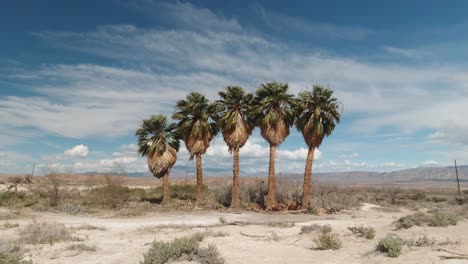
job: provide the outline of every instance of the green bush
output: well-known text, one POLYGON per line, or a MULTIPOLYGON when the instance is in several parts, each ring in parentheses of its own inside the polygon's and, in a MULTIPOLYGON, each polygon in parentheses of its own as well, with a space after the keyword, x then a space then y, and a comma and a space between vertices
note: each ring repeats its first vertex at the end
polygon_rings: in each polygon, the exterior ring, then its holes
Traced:
POLYGON ((21 191, 17 193, 7 191, 0 194, 0 206, 3 207, 12 207, 16 208, 31 207, 37 204, 40 198, 39 196, 34 194, 23 192, 21 191))
POLYGON ((433 212, 432 213, 428 220, 428 224, 429 226, 440 227, 446 227, 449 225, 456 225, 459 219, 457 215, 452 212, 439 210, 437 210, 433 212))
POLYGON ((363 237, 367 239, 373 239, 375 236, 376 231, 375 230, 373 227, 356 226, 354 227, 348 227, 348 231, 349 229, 353 234, 357 234, 359 236, 363 237))
POLYGON ((456 225, 459 219, 459 218, 455 213, 443 210, 438 209, 436 210, 432 210, 428 212, 430 214, 425 214, 421 212, 399 218, 395 223, 395 226, 399 229, 403 229, 401 228, 407 229, 413 226, 423 226, 425 223, 429 226, 440 227, 446 227, 450 225, 456 225))
POLYGON ((385 254, 386 256, 395 258, 401 255, 402 243, 403 243, 402 239, 395 235, 388 235, 388 236, 380 240, 377 246, 376 250, 381 252, 385 254))
POLYGON ((421 212, 417 212, 417 213, 405 216, 400 218, 395 222, 395 226, 399 229, 406 229, 410 228, 414 226, 421 226, 428 221, 428 217, 423 213, 421 212))
POLYGON ((191 261, 195 261, 202 264, 223 264, 224 260, 220 255, 218 251, 214 245, 209 245, 208 248, 200 248, 200 243, 206 235, 202 233, 197 233, 189 237, 177 238, 170 242, 154 241, 150 249, 144 255, 144 259, 140 264, 162 264, 174 261, 180 261, 184 260, 191 261))
POLYGON ((342 243, 339 239, 338 234, 335 234, 331 232, 322 232, 313 240, 317 245, 317 249, 322 250, 330 250, 328 249, 335 250, 341 248, 342 244, 342 243))

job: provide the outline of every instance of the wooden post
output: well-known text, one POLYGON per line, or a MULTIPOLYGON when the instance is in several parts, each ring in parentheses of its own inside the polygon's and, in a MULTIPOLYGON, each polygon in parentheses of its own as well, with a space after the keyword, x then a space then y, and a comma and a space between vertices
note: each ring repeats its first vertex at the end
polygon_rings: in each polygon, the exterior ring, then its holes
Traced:
POLYGON ((31 175, 31 179, 33 177, 34 173, 35 166, 35 162, 34 161, 31 175))
POLYGON ((456 160, 454 160, 455 166, 456 178, 457 182, 458 192, 459 197, 461 197, 461 192, 460 188, 459 179, 457 165, 456 160))

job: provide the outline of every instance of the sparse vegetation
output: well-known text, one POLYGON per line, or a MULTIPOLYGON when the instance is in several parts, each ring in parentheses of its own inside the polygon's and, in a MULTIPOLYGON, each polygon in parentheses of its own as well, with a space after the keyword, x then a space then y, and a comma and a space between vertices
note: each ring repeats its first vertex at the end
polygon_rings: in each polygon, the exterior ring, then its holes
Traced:
POLYGON ((170 242, 154 241, 150 249, 144 255, 144 260, 139 263, 146 264, 160 264, 167 263, 171 261, 180 261, 184 260, 191 261, 196 261, 202 264, 222 264, 226 261, 222 258, 214 245, 209 245, 208 248, 200 248, 200 242, 204 239, 204 235, 200 233, 188 237, 177 238, 170 242))
POLYGON ((395 258, 401 255, 401 252, 403 241, 401 238, 395 235, 387 235, 386 237, 380 240, 377 246, 376 250, 383 253, 387 256, 390 257, 395 258))
POLYGON ((452 212, 446 210, 442 210, 438 209, 439 210, 433 210, 428 212, 427 214, 420 212, 402 217, 395 222, 395 226, 399 229, 406 229, 410 228, 414 226, 422 226, 426 224, 429 226, 440 227, 445 227, 451 225, 456 225, 459 219, 457 215, 452 212))
POLYGON ((24 260, 24 251, 17 245, 13 244, 9 242, 3 241, 0 240, 0 264, 32 264, 32 261, 26 260, 24 260))
POLYGON ((73 229, 78 230, 96 230, 103 231, 108 230, 104 227, 91 225, 89 224, 83 224, 85 225, 81 225, 73 229))
POLYGON ((66 249, 68 250, 72 250, 82 252, 93 252, 97 251, 97 247, 95 246, 89 246, 85 244, 81 243, 77 244, 73 244, 67 247, 66 249))
POLYGON ((22 243, 31 244, 53 244, 58 242, 71 241, 80 241, 81 239, 77 237, 72 235, 71 231, 62 224, 60 223, 37 222, 33 222, 27 226, 19 232, 20 239, 19 239, 22 243))
POLYGON ((310 225, 303 226, 302 225, 300 234, 309 234, 315 231, 317 231, 320 233, 327 233, 332 232, 332 229, 330 225, 321 225, 314 224, 310 225))
POLYGON ((328 232, 328 230, 324 230, 319 233, 317 237, 313 239, 317 246, 316 248, 320 250, 337 250, 341 248, 342 244, 341 240, 339 238, 338 234, 336 234, 332 232, 328 232))
POLYGON ((268 222, 266 225, 270 227, 287 228, 295 226, 295 223, 286 221, 280 221, 276 222, 268 222))
POLYGON ((373 239, 375 236, 376 231, 375 228, 371 227, 357 226, 353 226, 355 227, 348 227, 348 231, 349 230, 354 234, 359 235, 357 236, 363 237, 367 239, 373 239))

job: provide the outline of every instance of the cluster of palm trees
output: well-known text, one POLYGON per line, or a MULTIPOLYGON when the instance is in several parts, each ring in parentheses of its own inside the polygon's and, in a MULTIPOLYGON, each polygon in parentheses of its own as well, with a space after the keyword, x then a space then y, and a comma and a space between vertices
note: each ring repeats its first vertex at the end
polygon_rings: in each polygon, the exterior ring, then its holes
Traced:
POLYGON ((297 97, 288 92, 288 84, 275 81, 260 85, 252 95, 239 86, 228 86, 222 91, 218 93, 220 98, 212 103, 203 95, 197 92, 189 93, 184 100, 176 102, 176 109, 172 117, 177 123, 169 124, 166 117, 162 115, 154 115, 144 121, 135 133, 138 139, 139 153, 143 156, 147 156, 148 167, 155 177, 163 179, 163 202, 167 202, 170 196, 169 189, 169 171, 176 162, 180 141, 183 140, 191 158, 196 157, 197 190, 197 200, 203 199, 202 155, 206 152, 212 139, 221 132, 230 152, 233 153, 233 175, 231 208, 238 209, 240 204, 239 151, 244 146, 255 127, 260 127, 261 135, 270 145, 268 184, 268 192, 266 202, 267 208, 275 206, 275 157, 276 149, 288 136, 293 125, 301 132, 308 147, 308 153, 305 166, 302 207, 306 207, 310 204, 311 192, 311 176, 315 149, 320 146, 325 136, 329 136, 340 121, 340 103, 334 96, 332 90, 319 85, 314 85, 312 90, 306 90, 299 93, 297 97))

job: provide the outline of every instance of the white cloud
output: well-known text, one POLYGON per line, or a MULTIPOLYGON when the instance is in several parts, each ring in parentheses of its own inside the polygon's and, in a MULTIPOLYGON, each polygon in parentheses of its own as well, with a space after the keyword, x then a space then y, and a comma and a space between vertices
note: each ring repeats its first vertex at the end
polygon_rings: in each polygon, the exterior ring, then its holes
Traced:
POLYGON ((412 58, 420 58, 424 55, 423 54, 422 52, 415 49, 409 49, 401 48, 390 46, 383 46, 384 51, 388 52, 389 54, 403 57, 412 58))
POLYGON ((340 25, 320 22, 316 21, 311 22, 311 21, 297 17, 295 17, 272 11, 266 9, 258 4, 255 7, 255 11, 266 25, 270 27, 271 30, 285 32, 294 32, 298 34, 322 38, 324 37, 328 38, 346 40, 363 40, 374 32, 371 29, 355 26, 340 25))
POLYGON ((83 158, 88 156, 89 150, 88 152, 88 147, 85 145, 81 144, 69 149, 65 150, 64 153, 66 156, 73 157, 78 157, 83 158))
POLYGON ((422 165, 425 166, 436 166, 440 164, 436 161, 432 160, 427 160, 423 162, 422 165))

